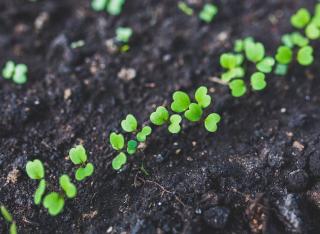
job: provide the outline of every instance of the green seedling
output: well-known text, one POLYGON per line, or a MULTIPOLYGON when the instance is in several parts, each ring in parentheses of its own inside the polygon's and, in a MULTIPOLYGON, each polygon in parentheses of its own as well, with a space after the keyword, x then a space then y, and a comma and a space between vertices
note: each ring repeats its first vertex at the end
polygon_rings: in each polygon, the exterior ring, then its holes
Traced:
POLYGON ((291 48, 286 46, 280 46, 277 51, 277 53, 275 57, 276 57, 277 62, 279 62, 281 64, 287 64, 291 63, 292 59, 293 53, 291 48))
POLYGON ((211 113, 213 114, 208 115, 205 120, 204 123, 206 130, 213 133, 214 132, 216 132, 218 128, 218 124, 221 120, 221 116, 220 115, 216 113, 211 113))
POLYGON ((138 142, 134 140, 130 140, 129 142, 128 140, 127 148, 127 152, 130 156, 131 155, 135 153, 136 153, 138 144, 138 142))
POLYGON ((169 118, 169 114, 166 108, 161 106, 159 107, 157 107, 156 111, 152 113, 150 117, 150 121, 155 125, 160 126, 167 122, 168 118, 169 118))
POLYGON ((125 2, 125 0, 92 0, 91 5, 92 9, 96 11, 106 11, 111 15, 115 15, 113 16, 119 15, 122 11, 123 6, 125 2))
POLYGON ((45 193, 46 189, 46 183, 45 179, 41 179, 37 189, 36 190, 34 194, 34 203, 37 205, 41 204, 42 198, 45 193))
POLYGON ((184 115, 186 118, 187 119, 192 122, 196 122, 200 120, 202 116, 203 112, 203 111, 200 105, 195 103, 191 103, 189 106, 188 110, 186 111, 184 115))
POLYGON ((181 91, 175 91, 173 95, 173 101, 171 105, 171 109, 175 112, 179 113, 183 112, 188 109, 189 106, 191 102, 189 96, 185 93, 181 91))
POLYGON ((256 67, 257 67, 258 70, 264 73, 270 73, 272 71, 274 64, 275 66, 275 62, 274 58, 270 57, 266 57, 258 63, 256 67))
POLYGON ((128 43, 133 33, 133 30, 131 28, 127 27, 118 27, 116 30, 116 39, 118 42, 127 43, 128 43))
POLYGON ((320 36, 320 30, 318 26, 314 23, 309 24, 306 28, 305 33, 308 38, 312 40, 315 40, 319 38, 320 36))
POLYGON ((2 71, 2 76, 6 79, 11 79, 17 84, 23 84, 27 82, 27 75, 28 69, 26 65, 24 64, 17 64, 17 65, 12 61, 8 61, 2 71))
POLYGON ((182 120, 181 116, 177 114, 175 114, 170 117, 170 123, 168 129, 169 132, 173 134, 176 134, 180 132, 181 131, 181 127, 180 124, 182 120))
POLYGON ((313 48, 309 46, 306 46, 299 49, 297 57, 298 63, 304 66, 308 66, 313 63, 314 59, 313 54, 313 48))
POLYGON ((45 174, 44 167, 41 161, 37 159, 33 161, 29 161, 26 166, 26 171, 28 175, 31 179, 38 180, 39 180, 43 179, 45 174))
POLYGON ((76 180, 81 181, 88 177, 92 175, 94 171, 94 167, 92 163, 87 163, 87 156, 85 148, 81 145, 78 145, 70 150, 69 152, 69 156, 74 165, 78 165, 81 167, 76 170, 75 175, 76 180))
POLYGON ((237 68, 233 68, 233 69, 226 72, 222 74, 221 78, 222 80, 223 81, 228 83, 229 82, 233 79, 236 78, 243 78, 245 74, 245 72, 244 68, 240 67, 235 67, 237 68))
POLYGON ((299 32, 295 32, 291 34, 291 40, 293 44, 298 46, 299 47, 303 47, 308 45, 309 43, 309 42, 308 38, 306 38, 301 34, 299 32))
POLYGON ((292 16, 291 19, 291 24, 296 28, 301 29, 305 27, 310 21, 311 20, 311 16, 308 10, 304 8, 301 8, 301 9, 297 11, 297 13, 292 16))
POLYGON ((254 73, 251 77, 250 82, 251 80, 251 85, 253 89, 253 90, 258 91, 262 90, 266 88, 267 84, 265 80, 265 74, 260 72, 258 72, 254 73))
POLYGON ((43 206, 48 209, 48 211, 51 216, 55 216, 61 213, 63 210, 65 202, 64 198, 58 193, 56 192, 51 192, 50 194, 46 195, 43 202, 43 206))
POLYGON ((62 175, 59 180, 59 184, 60 186, 63 190, 68 198, 73 198, 75 197, 77 193, 77 189, 75 185, 71 182, 70 177, 67 175, 62 175))
POLYGON ((245 44, 245 53, 248 60, 254 63, 256 63, 260 61, 264 58, 265 53, 265 49, 262 43, 256 42, 255 42, 248 40, 245 44))
POLYGON ((292 40, 292 36, 290 34, 286 34, 282 36, 281 40, 283 44, 287 47, 292 48, 294 47, 294 44, 292 40))
POLYGON ((189 16, 192 16, 193 14, 193 9, 188 6, 185 2, 179 1, 178 4, 178 8, 184 13, 189 16))
POLYGON ((96 11, 102 11, 106 9, 107 7, 107 3, 108 5, 109 0, 92 0, 91 5, 92 9, 96 11))
POLYGON ((217 14, 218 12, 218 8, 213 4, 205 4, 199 15, 199 18, 207 23, 213 22, 212 21, 217 14))
POLYGON ((211 103, 211 95, 210 97, 207 93, 208 91, 207 87, 202 86, 198 88, 195 93, 195 99, 197 102, 201 107, 202 108, 207 108, 211 103))
POLYGON ((127 160, 127 156, 122 152, 120 153, 113 159, 112 164, 113 169, 117 170, 121 169, 124 164, 126 164, 127 160))
POLYGON ((244 81, 240 79, 235 79, 237 80, 234 80, 229 83, 229 87, 231 90, 232 96, 236 97, 240 97, 242 96, 246 93, 247 89, 244 81))
POLYGON ((15 221, 14 221, 12 216, 8 210, 2 205, 0 207, 0 211, 2 215, 6 222, 8 222, 10 224, 9 233, 12 234, 17 234, 17 227, 15 221))
POLYGON ((124 145, 124 136, 121 134, 117 134, 113 132, 114 133, 111 133, 109 138, 110 142, 111 145, 113 149, 118 150, 119 150, 123 149, 124 145))
POLYGON ((277 64, 277 65, 274 72, 276 75, 279 75, 283 76, 287 74, 288 70, 288 65, 282 64, 277 64))
POLYGON ((143 127, 141 131, 137 133, 137 140, 140 142, 142 142, 146 141, 147 136, 148 136, 152 133, 152 129, 148 126, 144 126, 146 127, 143 127))
POLYGON ((220 60, 220 65, 224 68, 228 69, 232 69, 236 67, 237 65, 237 59, 236 55, 229 53, 225 53, 221 55, 220 60))
POLYGON ((136 119, 132 114, 128 114, 126 117, 126 119, 122 120, 121 125, 122 129, 126 132, 135 132, 137 130, 137 126, 138 124, 136 119))
POLYGON ((92 163, 86 163, 88 164, 83 167, 81 167, 76 170, 75 176, 76 180, 81 181, 88 177, 92 175, 94 171, 94 167, 92 163))

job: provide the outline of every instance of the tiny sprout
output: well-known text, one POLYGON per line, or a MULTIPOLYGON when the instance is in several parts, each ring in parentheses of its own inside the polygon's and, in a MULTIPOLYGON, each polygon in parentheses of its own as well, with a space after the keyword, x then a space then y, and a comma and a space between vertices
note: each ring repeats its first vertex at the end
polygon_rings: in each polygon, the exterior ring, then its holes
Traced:
POLYGON ((188 95, 184 92, 180 91, 175 91, 173 95, 173 101, 171 105, 171 109, 175 112, 179 113, 183 112, 188 109, 188 108, 190 104, 190 99, 188 95))
POLYGON ((193 9, 188 6, 185 2, 179 1, 178 3, 178 7, 181 11, 187 15, 191 16, 192 14, 193 16, 193 9))
POLYGON ((8 61, 5 66, 2 72, 2 76, 6 79, 11 79, 17 84, 23 84, 27 82, 27 75, 28 69, 26 65, 24 64, 20 64, 14 65, 16 64, 12 61, 8 61))
POLYGON ((110 143, 113 149, 118 150, 119 150, 123 149, 124 145, 124 136, 121 134, 117 134, 113 132, 113 133, 110 134, 110 143))
POLYGON ((136 131, 137 127, 138 124, 136 119, 132 114, 128 114, 126 117, 126 119, 122 120, 121 125, 122 129, 126 132, 132 132, 136 131))
POLYGON ((205 5, 199 15, 199 18, 207 23, 213 22, 212 21, 218 12, 218 8, 213 4, 205 4, 205 5))
POLYGON ((257 64, 257 69, 262 72, 266 73, 270 73, 271 72, 273 67, 275 63, 275 62, 274 58, 270 57, 265 57, 264 59, 257 64))
POLYGON ((300 47, 303 47, 309 44, 309 42, 308 38, 306 38, 298 32, 295 32, 291 34, 291 41, 292 41, 294 45, 296 45, 300 47))
POLYGON ((166 108, 162 106, 158 106, 160 107, 157 107, 156 111, 151 114, 150 117, 150 121, 154 124, 158 126, 160 126, 164 124, 168 119, 169 118, 169 114, 166 108))
POLYGON ((265 80, 265 74, 260 72, 258 72, 254 73, 251 77, 251 85, 253 89, 254 90, 259 91, 264 89, 267 85, 267 84, 265 80))
POLYGON ((275 67, 275 72, 273 72, 277 75, 281 75, 282 76, 287 74, 288 69, 288 65, 282 64, 277 64, 276 69, 275 67))
POLYGON ((100 11, 105 10, 107 6, 108 0, 92 0, 91 5, 92 9, 94 9, 96 11, 100 11))
POLYGON ((264 58, 265 53, 265 49, 262 43, 258 42, 255 43, 255 42, 248 40, 247 41, 245 44, 245 53, 248 60, 254 63, 256 63, 260 61, 264 58))
POLYGON ((137 141, 133 140, 129 140, 131 141, 128 141, 127 148, 127 153, 131 155, 135 153, 136 153, 137 148, 138 144, 137 141))
POLYGON ((139 142, 143 142, 146 141, 147 136, 148 136, 152 133, 152 129, 148 126, 144 126, 146 127, 143 127, 141 131, 137 134, 137 139, 139 142))
POLYGON ((240 97, 244 95, 246 93, 247 89, 244 81, 240 79, 238 79, 231 81, 229 84, 229 86, 231 90, 232 96, 236 97, 240 97))
POLYGON ((39 180, 43 178, 44 178, 45 170, 44 172, 44 167, 41 161, 37 159, 33 161, 29 161, 26 166, 26 171, 28 175, 31 179, 39 180))
POLYGON ((202 116, 203 111, 202 110, 202 109, 200 105, 195 103, 191 103, 189 106, 188 110, 184 113, 185 117, 190 121, 192 122, 196 122, 200 120, 202 116))
POLYGON ((75 176, 76 180, 81 181, 85 179, 85 178, 90 176, 92 175, 94 171, 94 167, 92 163, 88 163, 85 167, 81 167, 76 170, 75 176))
POLYGON ((120 153, 113 159, 112 164, 113 169, 118 170, 127 162, 127 156, 122 152, 120 153))
POLYGON ((205 129, 206 127, 207 131, 212 132, 212 133, 217 131, 218 126, 217 125, 221 120, 221 119, 220 115, 216 113, 211 113, 213 114, 208 115, 205 120, 204 122, 205 126, 205 129))
POLYGON ((211 103, 211 96, 207 95, 208 90, 207 87, 202 86, 198 88, 195 93, 195 99, 199 105, 203 108, 204 108, 208 107, 211 103))
POLYGON ((51 193, 45 196, 43 203, 44 207, 47 208, 50 215, 55 216, 62 212, 65 202, 63 197, 59 194, 56 192, 51 192, 51 193))
POLYGON ((12 222, 10 226, 10 228, 9 233, 12 234, 17 234, 17 227, 15 222, 12 222))
POLYGON ((37 206, 38 205, 42 202, 41 201, 46 189, 46 181, 43 179, 42 179, 39 184, 37 189, 36 190, 34 194, 34 202, 37 206))
POLYGON ((236 67, 237 65, 237 59, 236 55, 229 53, 225 53, 221 55, 220 59, 220 63, 222 67, 228 69, 232 69, 236 67))
POLYGON ((307 66, 313 63, 314 59, 313 54, 313 48, 309 46, 305 46, 305 47, 300 48, 298 52, 297 59, 300 65, 307 66))
POLYGON ((173 134, 176 134, 180 132, 181 131, 181 127, 180 124, 182 120, 181 116, 177 114, 175 114, 170 117, 170 124, 168 128, 169 132, 173 134))
POLYGON ((11 223, 13 220, 12 216, 8 210, 7 210, 2 204, 0 208, 1 212, 1 213, 3 217, 6 221, 11 223))
POLYGON ((307 9, 303 8, 301 8, 301 9, 297 11, 297 13, 292 16, 291 19, 291 24, 295 27, 299 29, 301 29, 305 27, 310 21, 311 17, 309 11, 307 9))
POLYGON ((69 156, 72 162, 76 165, 85 163, 87 160, 87 155, 85 149, 82 145, 79 145, 73 148, 69 151, 69 156))
POLYGON ((126 0, 109 0, 109 1, 107 8, 107 12, 111 15, 115 15, 113 16, 119 15, 122 11, 123 6, 126 0))
POLYGON ((277 61, 282 64, 288 64, 292 61, 292 57, 293 53, 292 54, 292 49, 286 46, 280 46, 277 51, 276 57, 275 55, 277 61))
POLYGON ((306 27, 306 28, 305 32, 307 37, 312 40, 318 39, 320 36, 320 31, 318 27, 313 23, 312 23, 310 24, 306 27))
POLYGON ((59 180, 60 187, 63 189, 68 198, 73 198, 75 197, 77 193, 77 189, 75 185, 70 181, 70 177, 67 175, 62 175, 59 180))
POLYGON ((118 27, 116 30, 116 37, 117 41, 125 43, 128 43, 133 33, 133 30, 131 28, 127 27, 118 27))
POLYGON ((2 76, 6 79, 11 79, 14 73, 15 69, 15 63, 12 61, 8 61, 3 69, 2 74, 2 76))

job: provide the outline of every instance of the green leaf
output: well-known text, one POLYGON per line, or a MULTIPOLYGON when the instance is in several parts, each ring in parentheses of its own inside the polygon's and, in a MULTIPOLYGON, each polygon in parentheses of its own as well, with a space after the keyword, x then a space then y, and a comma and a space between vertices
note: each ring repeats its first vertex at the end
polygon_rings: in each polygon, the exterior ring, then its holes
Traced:
POLYGON ((314 59, 313 54, 313 48, 309 46, 306 46, 299 49, 297 57, 298 63, 304 66, 307 66, 313 63, 314 59))
POLYGON ((123 165, 127 162, 127 158, 125 154, 121 152, 120 154, 119 154, 113 159, 112 164, 113 169, 117 170, 121 169, 123 165))
POLYGON ((237 64, 237 57, 233 54, 229 53, 225 53, 220 56, 220 64, 223 68, 230 69, 235 68, 237 64))
POLYGON ((279 75, 283 76, 287 74, 288 69, 288 65, 282 64, 277 64, 276 69, 275 67, 275 72, 273 72, 277 75, 279 75))
POLYGON ((218 12, 218 8, 213 4, 205 4, 199 15, 199 18, 207 23, 210 23, 216 15, 218 12))
POLYGON ((136 119, 132 114, 128 114, 126 117, 126 119, 122 120, 121 125, 122 129, 126 132, 132 132, 136 131, 137 127, 138 124, 136 119))
POLYGON ((291 34, 291 39, 293 43, 294 44, 300 47, 303 47, 309 44, 309 42, 308 38, 306 38, 298 32, 295 32, 291 34))
POLYGON ((36 190, 34 194, 34 202, 37 206, 38 205, 42 202, 41 201, 46 189, 46 183, 45 179, 42 179, 39 184, 37 189, 36 190))
POLYGON ((292 56, 293 54, 292 49, 286 46, 280 46, 277 51, 276 58, 277 61, 282 64, 289 64, 292 60, 292 56))
POLYGON ((17 227, 15 222, 12 222, 10 226, 10 228, 9 233, 12 234, 17 234, 17 227))
POLYGON ((260 72, 258 72, 254 73, 251 77, 251 85, 253 89, 253 90, 258 91, 265 89, 265 88, 267 85, 266 81, 265 80, 265 74, 260 72))
POLYGON ((188 6, 185 2, 179 1, 178 3, 178 7, 181 11, 187 15, 191 16, 192 14, 193 16, 193 9, 188 6))
POLYGON ((121 134, 117 134, 113 132, 110 135, 109 139, 113 149, 118 150, 119 150, 123 149, 124 145, 124 136, 121 134))
POLYGON ((238 53, 242 52, 244 49, 244 44, 243 40, 239 39, 238 38, 235 42, 234 47, 234 51, 238 53))
POLYGON ((118 27, 116 30, 116 37, 117 41, 125 43, 128 43, 133 33, 133 30, 131 28, 127 27, 118 27))
POLYGON ((13 77, 13 81, 17 84, 22 84, 26 83, 27 79, 27 75, 28 69, 26 65, 24 64, 19 64, 15 67, 15 71, 13 77))
POLYGON ((231 90, 232 96, 236 97, 240 97, 244 95, 246 93, 247 89, 244 81, 240 79, 236 79, 238 80, 234 80, 229 83, 229 87, 231 90))
POLYGON ((208 107, 211 103, 211 96, 207 95, 208 90, 207 87, 203 86, 202 86, 198 88, 195 93, 195 98, 198 104, 203 108, 204 108, 208 107))
POLYGON ((107 6, 108 0, 92 0, 91 5, 92 9, 96 11, 100 11, 105 10, 107 6))
POLYGON ((168 127, 169 132, 173 134, 179 133, 181 131, 181 127, 180 124, 182 120, 181 116, 177 114, 175 114, 170 117, 170 125, 168 127))
POLYGON ((12 222, 13 220, 12 216, 8 210, 2 205, 1 204, 0 210, 3 217, 7 222, 12 222))
POLYGON ((200 105, 195 103, 191 103, 189 106, 188 110, 184 114, 187 119, 192 122, 196 122, 200 120, 202 116, 203 111, 202 110, 201 106, 200 105))
POLYGON ((55 216, 62 212, 64 205, 65 202, 63 197, 61 197, 58 193, 54 192, 49 193, 51 194, 46 195, 43 202, 43 206, 48 209, 48 211, 51 216, 55 216))
POLYGON ((265 49, 262 43, 256 42, 258 43, 248 41, 245 45, 245 53, 248 60, 254 63, 256 63, 260 61, 264 58, 265 53, 265 49))
POLYGON ((147 136, 148 136, 152 133, 152 129, 148 126, 145 126, 137 135, 137 139, 139 142, 143 142, 146 141, 147 136))
POLYGON ((175 91, 173 95, 173 101, 171 105, 171 109, 175 112, 179 113, 183 112, 188 109, 188 108, 190 104, 190 99, 188 95, 184 92, 180 91, 175 91))
POLYGON ((88 163, 85 168, 84 167, 86 177, 87 177, 91 176, 94 172, 94 165, 92 163, 88 163))
POLYGON ((313 23, 312 23, 310 24, 306 27, 306 28, 305 32, 307 37, 312 40, 318 39, 320 36, 320 31, 318 27, 313 23))
POLYGON ((119 15, 122 11, 123 6, 125 2, 125 0, 109 0, 109 2, 107 6, 107 12, 111 15, 115 15, 113 16, 119 15))
POLYGON ((156 125, 159 126, 163 125, 168 119, 169 118, 169 114, 166 108, 162 106, 158 106, 160 107, 157 107, 156 111, 151 114, 150 119, 151 122, 156 125))
POLYGON ((77 193, 77 189, 75 185, 71 182, 70 177, 67 175, 62 175, 59 180, 59 184, 62 189, 63 189, 65 193, 68 198, 73 198, 75 197, 77 193))
POLYGON ((221 80, 225 82, 228 82, 235 78, 240 78, 244 77, 245 73, 244 69, 241 67, 238 67, 234 68, 222 74, 221 80))
POLYGON ((77 145, 76 147, 72 148, 69 152, 69 156, 72 162, 76 165, 85 163, 87 160, 87 156, 85 148, 84 149, 83 145, 77 145))
POLYGON ((208 115, 205 120, 205 122, 204 120, 205 128, 208 130, 206 131, 212 132, 216 132, 218 127, 217 125, 221 120, 221 119, 220 115, 216 113, 211 113, 213 114, 208 115))
POLYGON ((282 36, 281 40, 282 42, 286 47, 293 48, 294 44, 293 42, 290 34, 286 34, 282 36))
POLYGON ((270 73, 271 72, 273 67, 275 63, 275 60, 271 57, 265 57, 264 59, 257 64, 257 69, 262 72, 266 73, 270 73))
POLYGON ((5 65, 5 66, 2 71, 2 74, 3 78, 7 79, 11 79, 14 73, 15 69, 15 63, 12 61, 8 61, 5 65))
POLYGON ((128 141, 127 148, 127 153, 130 155, 134 154, 135 153, 136 153, 137 148, 138 144, 137 141, 133 140, 129 140, 131 141, 128 141))
POLYGON ((41 161, 37 159, 33 161, 28 161, 26 167, 26 171, 29 177, 32 179, 40 180, 40 179, 44 178, 45 170, 44 172, 44 167, 41 161))
POLYGON ((92 175, 94 171, 94 167, 92 163, 88 163, 85 167, 81 167, 76 170, 75 177, 77 181, 81 181, 88 177, 92 175))
POLYGON ((310 14, 308 10, 304 8, 300 8, 291 18, 291 22, 292 26, 297 27, 295 28, 301 29, 305 27, 309 22, 311 18, 310 14))

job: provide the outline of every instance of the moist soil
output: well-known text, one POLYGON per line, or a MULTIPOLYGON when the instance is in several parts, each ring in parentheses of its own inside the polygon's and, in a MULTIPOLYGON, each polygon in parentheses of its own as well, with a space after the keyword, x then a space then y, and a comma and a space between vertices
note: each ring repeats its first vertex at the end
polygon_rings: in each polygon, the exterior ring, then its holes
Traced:
MULTIPOLYGON (((4 79, 0 79, 0 200, 13 214, 20 233, 246 233, 320 233, 320 100, 319 59, 309 68, 293 65, 286 77, 268 76, 268 88, 262 93, 251 93, 240 99, 232 98, 227 87, 212 81, 222 72, 218 64, 220 54, 231 50, 235 39, 251 36, 264 43, 271 56, 275 52, 282 34, 292 31, 289 18, 300 6, 312 9, 317 1, 289 0, 232 0, 218 1, 219 14, 212 24, 201 23, 196 16, 186 16, 176 6, 177 0, 149 0, 127 1, 121 15, 116 17, 92 11, 88 0, 39 0, 35 2, 12 0, 0 0, 0 62, 1 68, 8 59, 27 64, 29 68, 29 81, 22 87, 4 79), (192 94, 199 85, 207 85, 214 99, 214 107, 210 110, 220 113, 223 118, 217 133, 209 135, 201 124, 186 125, 181 134, 172 137, 165 128, 157 128, 149 139, 143 151, 132 157, 121 172, 114 171, 110 165, 115 153, 108 143, 109 132, 120 129, 120 120, 132 112, 141 123, 148 122, 148 117, 157 105, 165 105, 170 102, 172 92, 181 89, 192 94), (26 161, 39 158, 45 163, 47 180, 57 186, 58 176, 65 172, 72 175, 74 169, 67 157, 69 149, 78 143, 83 143, 96 170, 93 176, 78 185, 78 197, 67 201, 63 214, 52 218, 44 208, 34 205, 32 197, 37 185, 26 176, 25 169, 26 161), (135 31, 127 53, 113 52, 112 42, 118 26, 130 26, 135 31), (71 43, 80 40, 86 42, 83 47, 72 49, 71 43), (123 74, 124 69, 135 69, 135 78, 123 74)), ((205 1, 191 1, 197 13, 205 1)), ((1 218, 0 227, 2 233, 7 233, 7 227, 1 218)))

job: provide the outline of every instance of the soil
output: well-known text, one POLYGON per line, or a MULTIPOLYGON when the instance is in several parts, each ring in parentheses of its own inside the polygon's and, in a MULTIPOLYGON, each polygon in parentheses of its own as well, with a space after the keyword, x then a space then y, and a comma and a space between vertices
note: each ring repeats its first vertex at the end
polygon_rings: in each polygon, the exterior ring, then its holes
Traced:
MULTIPOLYGON (((268 89, 261 93, 251 93, 240 99, 231 98, 228 88, 214 82, 211 78, 220 74, 219 55, 231 49, 235 39, 251 36, 264 43, 272 55, 280 42, 281 35, 292 31, 289 21, 291 15, 301 6, 312 9, 317 1, 289 0, 242 0, 218 0, 219 14, 212 24, 203 24, 198 18, 185 15, 176 6, 176 0, 149 0, 127 1, 121 15, 117 17, 91 11, 89 0, 39 0, 35 2, 12 0, 0 0, 0 67, 9 59, 27 64, 29 68, 29 82, 21 86, 0 78, 0 200, 13 214, 21 233, 225 233, 320 233, 320 98, 319 59, 309 69, 294 64, 286 77, 268 76, 268 89), (117 172, 111 169, 111 161, 115 155, 108 142, 109 131, 120 129, 119 122, 127 113, 133 113, 142 124, 157 105, 169 104, 173 90, 183 89, 191 94, 199 85, 208 85, 214 99, 214 110, 222 115, 223 120, 217 133, 209 135, 201 125, 187 125, 179 136, 170 136, 165 129, 156 129, 147 144, 144 152, 130 158, 123 171, 117 172), (47 179, 56 185, 58 176, 65 172, 73 173, 74 169, 66 157, 70 148, 79 142, 84 144, 96 169, 95 174, 79 186, 79 193, 76 199, 67 201, 64 212, 56 217, 51 217, 44 208, 34 205, 32 196, 37 184, 28 178, 24 170, 27 160, 38 158, 45 162, 47 179), (109 44, 119 26, 133 27, 134 34, 128 53, 113 53, 109 44), (136 70, 136 76, 131 80, 119 79, 119 71, 130 68, 136 70), (70 48, 71 42, 85 40, 85 46, 75 49, 70 48), (141 170, 142 164, 146 171, 141 170)), ((205 1, 191 1, 198 11, 205 1)), ((8 229, 1 218, 0 228, 5 234, 8 229)))

